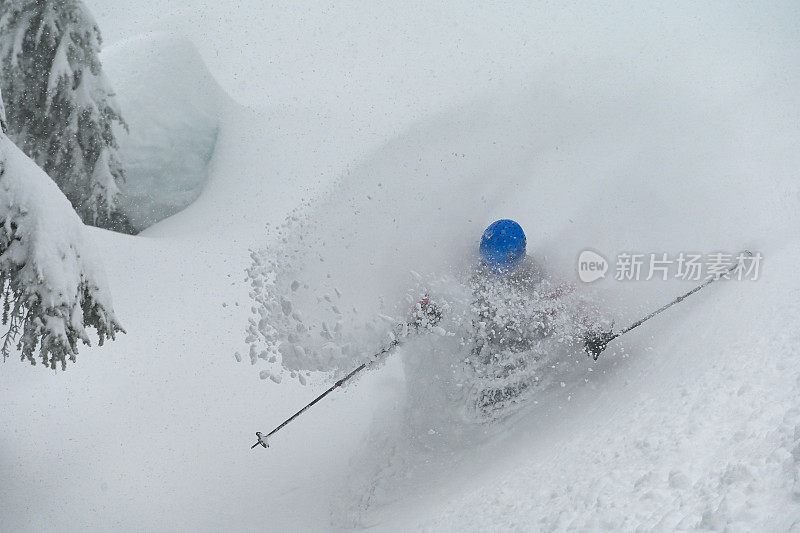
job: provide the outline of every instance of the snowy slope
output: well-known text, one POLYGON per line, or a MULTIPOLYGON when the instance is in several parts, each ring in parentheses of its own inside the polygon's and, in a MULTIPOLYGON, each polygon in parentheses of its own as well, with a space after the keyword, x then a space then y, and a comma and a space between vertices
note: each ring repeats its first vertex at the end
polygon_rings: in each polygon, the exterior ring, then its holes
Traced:
MULTIPOLYGON (((393 11, 377 25, 360 27, 350 5, 333 10, 331 32, 316 8, 298 4, 297 11, 260 18, 279 28, 286 17, 302 28, 303 9, 320 19, 287 48, 270 47, 244 30, 217 58, 200 44, 217 75, 225 62, 277 54, 288 73, 270 105, 258 110, 230 106, 221 119, 207 185, 195 203, 134 238, 91 230, 104 256, 116 310, 129 333, 101 350, 83 350, 77 366, 55 375, 8 362, 1 375, 0 478, 5 480, 0 506, 3 530, 321 530, 371 526, 379 530, 713 529, 784 530, 800 518, 795 492, 798 417, 797 292, 793 267, 798 261, 797 47, 787 30, 798 20, 795 10, 643 13, 614 5, 605 11, 537 7, 524 16, 462 9, 393 11), (587 245, 605 252, 727 249, 751 246, 767 257, 760 282, 716 285, 635 333, 596 365, 585 362, 525 410, 488 431, 439 426, 439 405, 420 405, 407 395, 409 350, 311 410, 281 433, 270 450, 249 450, 254 430, 268 430, 325 387, 326 376, 312 376, 307 386, 258 380, 262 364, 236 363, 250 315, 249 248, 285 251, 273 230, 294 208, 312 262, 290 263, 306 281, 334 283, 366 313, 413 286, 408 270, 437 274, 464 260, 486 223, 499 216, 517 217, 531 234, 530 250, 569 277, 578 251, 587 245), (378 47, 369 69, 334 67, 364 58, 348 53, 337 27, 348 27, 356 51, 375 38, 372 28, 399 28, 405 62, 378 47), (292 100, 289 87, 305 75, 332 88, 325 98, 292 100), (460 33, 468 51, 492 41, 478 65, 439 42, 460 33), (448 84, 431 92, 431 79, 442 73, 448 84), (316 51, 304 61, 292 61, 304 50, 316 51), (422 62, 412 60, 427 49, 436 50, 422 62), (423 19, 419 40, 407 39, 423 19)), ((679 282, 624 284, 609 281, 598 289, 618 316, 632 318, 687 287, 679 282)), ((121 16, 111 1, 97 8, 98 21, 123 36, 160 27, 161 2, 125 7, 147 21, 121 16)), ((235 97, 243 85, 262 95, 275 69, 220 81, 235 97)), ((218 7, 188 3, 166 9, 214 21, 218 7)), ((252 12, 224 7, 224 19, 252 28, 252 12)))

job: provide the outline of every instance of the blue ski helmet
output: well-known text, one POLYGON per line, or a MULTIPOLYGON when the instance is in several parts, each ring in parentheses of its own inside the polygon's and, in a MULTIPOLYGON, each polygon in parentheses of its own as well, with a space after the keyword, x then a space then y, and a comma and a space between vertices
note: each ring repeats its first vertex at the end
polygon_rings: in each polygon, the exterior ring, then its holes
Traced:
POLYGON ((483 233, 480 244, 480 254, 485 264, 497 272, 507 272, 513 270, 525 256, 526 250, 526 238, 521 226, 512 220, 502 219, 491 224, 483 233))

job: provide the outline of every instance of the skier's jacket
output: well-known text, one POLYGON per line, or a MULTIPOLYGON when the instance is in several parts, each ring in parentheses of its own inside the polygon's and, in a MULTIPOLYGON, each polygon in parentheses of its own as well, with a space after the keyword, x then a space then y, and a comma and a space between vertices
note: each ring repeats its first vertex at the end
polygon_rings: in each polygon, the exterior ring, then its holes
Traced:
POLYGON ((475 397, 476 409, 486 416, 521 401, 521 395, 540 379, 543 364, 547 358, 553 356, 553 346, 571 345, 585 333, 591 319, 585 308, 572 302, 567 302, 565 297, 573 292, 574 287, 554 282, 537 262, 527 256, 511 273, 502 276, 479 266, 469 280, 476 315, 473 321, 473 344, 468 362, 474 375, 476 386, 475 397), (557 337, 558 343, 547 343, 557 337))

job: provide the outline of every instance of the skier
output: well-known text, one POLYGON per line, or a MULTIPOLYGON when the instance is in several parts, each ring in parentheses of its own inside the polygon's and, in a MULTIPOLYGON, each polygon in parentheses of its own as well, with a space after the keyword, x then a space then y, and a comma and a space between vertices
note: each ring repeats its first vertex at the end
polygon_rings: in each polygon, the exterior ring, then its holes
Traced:
MULTIPOLYGON (((542 378, 542 367, 552 364, 563 351, 586 343, 600 328, 602 322, 597 311, 575 293, 574 285, 556 282, 536 260, 526 254, 526 238, 522 227, 513 220, 503 219, 491 224, 482 235, 479 248, 480 260, 468 280, 476 312, 473 320, 469 355, 466 360, 474 397, 469 400, 482 418, 509 413, 508 408, 521 402, 523 393, 542 378)), ((441 319, 441 310, 426 296, 419 304, 417 317, 432 323, 441 319)))
MULTIPOLYGON (((521 226, 513 220, 497 220, 484 231, 479 248, 481 260, 469 280, 478 314, 472 324, 473 332, 469 358, 450 365, 441 357, 416 357, 411 365, 406 359, 406 370, 432 379, 406 380, 407 384, 416 388, 409 397, 419 405, 434 405, 433 413, 439 413, 444 426, 449 420, 443 407, 451 397, 442 385, 453 385, 452 389, 464 390, 465 381, 455 368, 467 363, 472 368, 476 386, 466 387, 478 392, 473 405, 484 419, 506 414, 509 404, 520 404, 525 390, 539 381, 542 361, 554 369, 553 357, 558 355, 558 346, 571 348, 580 342, 588 355, 596 360, 610 342, 644 323, 712 283, 744 267, 744 259, 754 255, 745 249, 736 261, 718 276, 708 278, 704 282, 619 331, 614 332, 605 319, 583 299, 575 297, 575 288, 567 284, 554 284, 538 263, 526 255, 526 238, 521 226), (432 393, 445 401, 425 402, 432 393)), ((411 313, 411 320, 398 326, 390 342, 372 357, 377 360, 402 343, 410 331, 433 330, 443 317, 442 309, 426 294, 411 313)), ((369 366, 370 362, 364 362, 266 435, 256 431, 257 441, 251 448, 269 446, 267 439, 329 394, 369 366)), ((440 435, 431 419, 425 418, 426 431, 411 434, 440 435)), ((451 344, 442 355, 458 354, 451 344)), ((445 329, 437 328, 447 337, 445 329)))

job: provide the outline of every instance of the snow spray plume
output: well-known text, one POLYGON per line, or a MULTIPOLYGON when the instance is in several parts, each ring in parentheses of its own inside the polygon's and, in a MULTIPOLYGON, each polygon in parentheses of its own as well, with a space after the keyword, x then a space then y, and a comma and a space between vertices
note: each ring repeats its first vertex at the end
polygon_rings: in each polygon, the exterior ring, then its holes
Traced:
POLYGON ((260 445, 265 448, 269 447, 268 438, 276 433, 311 407, 383 356, 390 354, 397 347, 402 343, 402 339, 407 338, 410 330, 417 331, 435 326, 442 317, 440 310, 433 304, 427 302, 423 305, 419 306, 411 322, 397 325, 389 343, 352 371, 336 382, 324 392, 317 397, 266 435, 256 431, 257 442, 251 446, 251 450, 260 445))

